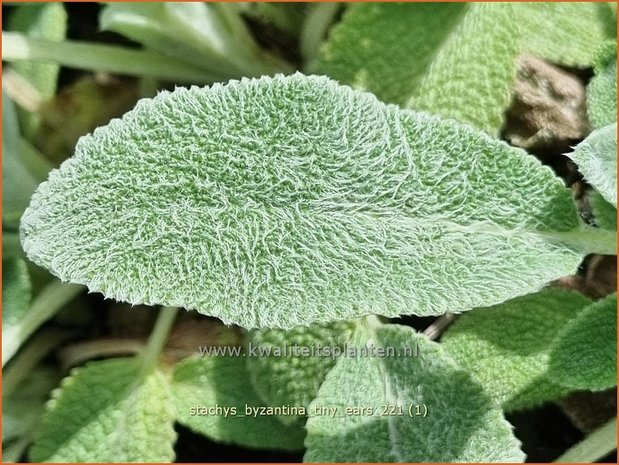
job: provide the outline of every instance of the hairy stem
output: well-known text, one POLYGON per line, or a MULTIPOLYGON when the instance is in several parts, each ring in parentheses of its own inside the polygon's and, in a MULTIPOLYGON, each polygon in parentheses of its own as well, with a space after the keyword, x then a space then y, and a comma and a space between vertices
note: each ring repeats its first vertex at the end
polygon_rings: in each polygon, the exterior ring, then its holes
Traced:
POLYGON ((143 350, 140 355, 142 359, 142 372, 147 373, 155 366, 167 340, 175 319, 178 307, 165 307, 161 309, 152 332, 143 350))
POLYGON ((583 440, 571 448, 557 459, 555 462, 566 463, 589 463, 594 462, 604 457, 617 448, 617 418, 615 417, 589 435, 583 440))
POLYGON ((125 47, 95 44, 84 42, 72 41, 56 42, 40 39, 30 38, 23 34, 12 32, 2 32, 2 50, 3 60, 10 62, 21 61, 29 61, 53 63, 68 67, 93 71, 97 71, 140 76, 153 76, 163 79, 186 82, 207 83, 215 81, 216 77, 183 61, 149 51, 129 49, 125 47))
POLYGON ((46 286, 33 301, 23 319, 17 324, 3 328, 2 335, 2 365, 12 358, 20 347, 39 327, 53 316, 85 288, 81 285, 60 283, 60 281, 54 281, 46 286))

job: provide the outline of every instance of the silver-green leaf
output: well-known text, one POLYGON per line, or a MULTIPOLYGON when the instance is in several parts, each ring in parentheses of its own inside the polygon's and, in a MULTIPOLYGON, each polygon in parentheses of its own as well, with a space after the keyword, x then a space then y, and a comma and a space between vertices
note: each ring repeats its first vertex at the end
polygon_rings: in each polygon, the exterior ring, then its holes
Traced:
POLYGON ((114 359, 91 363, 74 371, 53 394, 47 406, 47 411, 36 431, 34 443, 30 453, 31 459, 36 462, 168 462, 174 459, 173 443, 176 437, 173 427, 174 415, 167 375, 156 369, 142 377, 140 358, 114 359))
POLYGON ((354 344, 358 350, 374 347, 375 355, 341 358, 327 376, 315 401, 310 404, 305 462, 522 462, 524 456, 508 422, 504 419, 501 411, 486 395, 480 386, 445 353, 439 345, 414 332, 411 328, 397 325, 373 326, 358 329, 354 344), (313 408, 336 408, 336 415, 312 415, 313 408), (386 350, 393 348, 393 356, 376 356, 380 348, 386 350), (405 349, 413 350, 418 345, 418 356, 405 355, 405 349), (356 411, 346 408, 365 408, 356 411))
POLYGON ((617 385, 617 297, 616 293, 588 306, 581 314, 562 330, 551 350, 549 377, 552 381, 574 389, 595 391, 607 389, 617 385))
POLYGON ((595 75, 592 79, 587 87, 587 111, 590 122, 593 128, 600 128, 611 124, 617 121, 617 71, 616 48, 616 42, 612 42, 607 47, 602 49, 599 53, 595 68, 595 75))
MULTIPOLYGON (((172 389, 178 420, 183 425, 216 441, 257 448, 289 450, 302 450, 306 430, 299 424, 285 426, 272 411, 269 415, 265 405, 252 388, 244 356, 217 356, 215 357, 195 357, 186 359, 175 366, 172 389), (247 413, 246 406, 252 409, 247 413)), ((281 408, 285 405, 274 405, 281 408)))
POLYGON ((577 165, 579 170, 582 174, 587 182, 593 186, 604 198, 604 199, 617 208, 617 122, 594 131, 582 142, 575 148, 574 152, 567 154, 577 165))
MULTIPOLYGON (((356 324, 354 320, 325 325, 301 326, 288 330, 267 329, 254 331, 249 335, 249 342, 256 355, 247 358, 247 367, 256 390, 266 405, 292 405, 305 407, 315 398, 319 388, 328 372, 335 364, 339 354, 344 350, 344 345, 353 333, 356 324), (320 354, 311 354, 310 350, 321 349, 320 354)), ((288 424, 296 421, 298 417, 282 415, 281 420, 288 424)))
POLYGON ((205 88, 178 89, 139 103, 134 110, 78 141, 75 153, 39 187, 21 221, 21 240, 28 257, 65 281, 81 283, 111 298, 138 304, 176 306, 195 310, 247 328, 289 328, 297 325, 345 320, 372 313, 393 317, 403 314, 435 315, 499 302, 540 288, 547 282, 575 271, 582 255, 559 242, 587 240, 593 232, 581 229, 570 192, 552 172, 526 153, 458 123, 384 104, 370 94, 358 92, 324 77, 296 75, 242 81, 205 88))
POLYGON ((544 402, 559 399, 570 390, 550 381, 547 376, 550 362, 550 348, 561 329, 570 323, 591 301, 582 295, 575 292, 558 289, 547 289, 541 292, 517 298, 492 307, 476 309, 462 316, 447 330, 442 340, 445 350, 484 387, 485 391, 507 411, 519 410, 538 406, 544 402))

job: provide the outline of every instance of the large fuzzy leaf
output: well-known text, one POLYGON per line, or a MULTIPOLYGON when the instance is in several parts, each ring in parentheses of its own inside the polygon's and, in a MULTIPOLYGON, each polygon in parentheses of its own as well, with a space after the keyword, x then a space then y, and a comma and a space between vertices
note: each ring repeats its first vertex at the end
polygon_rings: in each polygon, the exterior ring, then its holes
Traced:
POLYGON ((582 142, 575 148, 574 152, 567 154, 578 166, 579 171, 583 174, 584 178, 603 196, 603 198, 617 208, 617 122, 594 131, 582 142))
POLYGON ((174 458, 173 447, 175 433, 173 428, 174 414, 166 375, 157 369, 142 377, 140 359, 114 359, 91 363, 74 371, 53 394, 46 413, 36 431, 34 444, 31 450, 31 460, 38 462, 168 462, 174 458))
POLYGON ((593 232, 581 230, 570 193, 552 172, 524 152, 454 122, 381 104, 374 96, 341 86, 326 78, 297 74, 161 93, 155 100, 142 100, 132 112, 80 140, 75 153, 39 187, 21 222, 22 243, 29 258, 65 280, 85 284, 107 296, 132 303, 159 304, 195 309, 245 327, 280 327, 348 319, 371 313, 394 317, 403 314, 434 315, 496 303, 540 288, 545 282, 574 272, 582 256, 558 242, 586 240, 593 232))
MULTIPOLYGON (((290 330, 255 330, 250 336, 249 342, 255 354, 247 359, 247 365, 253 384, 261 398, 267 405, 291 405, 307 407, 310 401, 314 399, 326 375, 333 366, 355 328, 355 320, 326 325, 301 326, 290 330), (318 354, 310 353, 318 348, 318 354)), ((280 417, 286 424, 295 421, 298 417, 280 417)))
POLYGON ((219 356, 217 357, 197 357, 184 360, 175 367, 172 389, 179 422, 195 431, 217 441, 256 448, 294 450, 302 450, 305 431, 299 424, 287 427, 272 413, 260 409, 267 407, 252 388, 244 357, 219 356), (254 410, 246 414, 246 405, 254 410))
POLYGON ((617 298, 616 293, 587 307, 579 316, 563 329, 557 338, 551 352, 549 376, 553 381, 574 389, 597 391, 610 388, 617 385, 617 298))
POLYGON ((376 350, 393 348, 393 356, 375 356, 342 357, 329 373, 310 409, 320 407, 337 409, 335 416, 325 415, 310 416, 307 425, 307 433, 305 462, 468 462, 522 461, 524 457, 519 445, 501 411, 485 394, 480 386, 472 380, 469 374, 458 368, 438 345, 415 333, 411 328, 395 325, 361 328, 356 334, 355 347, 360 350, 373 346, 376 350), (403 351, 416 345, 420 348, 418 356, 407 356, 403 351), (350 407, 371 408, 360 413, 346 412, 350 407), (381 412, 393 412, 381 416, 381 412), (397 413, 401 406, 402 414, 397 413))
POLYGON ((462 367, 472 374, 482 385, 487 393, 501 404, 508 411, 533 407, 550 400, 554 400, 566 394, 570 390, 549 381, 547 376, 550 360, 550 348, 558 333, 592 301, 578 293, 557 289, 548 289, 541 292, 514 299, 492 307, 476 309, 462 316, 446 333, 443 338, 444 347, 462 367))

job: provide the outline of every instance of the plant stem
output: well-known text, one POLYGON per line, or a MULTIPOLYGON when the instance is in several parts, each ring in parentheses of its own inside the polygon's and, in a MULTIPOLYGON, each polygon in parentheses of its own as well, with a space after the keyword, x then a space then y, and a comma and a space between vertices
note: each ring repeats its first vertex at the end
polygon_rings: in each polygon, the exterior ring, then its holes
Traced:
POLYGON ((30 306, 23 319, 18 324, 3 327, 2 336, 2 365, 12 358, 23 343, 44 323, 57 313, 63 306, 74 298, 78 294, 83 291, 84 287, 80 285, 62 283, 59 281, 54 281, 46 286, 33 301, 30 306))
POLYGON ((307 4, 308 11, 307 18, 302 27, 300 35, 300 49, 304 62, 306 68, 318 53, 319 47, 326 34, 328 28, 332 23, 335 16, 340 8, 340 3, 325 3, 307 4))
POLYGON ((3 396, 9 396, 35 367, 40 361, 44 357, 55 347, 61 342, 70 336, 71 332, 59 331, 54 329, 50 329, 42 333, 27 344, 3 371, 3 396))
POLYGON ((589 435, 583 440, 571 448, 557 459, 555 462, 568 463, 589 463, 594 462, 604 457, 617 448, 617 418, 615 417, 589 435))
POLYGON ((435 340, 454 322, 458 315, 451 313, 445 313, 439 317, 428 327, 422 333, 427 336, 431 340, 435 340))
POLYGON ((178 307, 165 307, 161 309, 152 332, 143 350, 140 355, 142 359, 142 374, 148 373, 155 366, 168 338, 170 332, 175 319, 178 307))
POLYGON ((616 232, 612 231, 588 227, 584 227, 578 230, 566 232, 540 233, 543 236, 581 252, 586 254, 617 255, 617 239, 616 232))
POLYGON ((59 357, 63 371, 72 367, 80 365, 91 359, 98 358, 105 358, 138 354, 144 350, 144 342, 136 339, 114 339, 110 338, 104 339, 90 340, 73 344, 60 350, 59 357))
POLYGON ((141 76, 151 76, 174 81, 208 83, 215 81, 215 77, 183 61, 154 52, 142 50, 134 50, 124 47, 96 44, 86 42, 72 41, 56 42, 40 39, 30 38, 23 34, 12 32, 2 32, 2 53, 4 61, 29 61, 55 63, 68 67, 87 70, 141 76))

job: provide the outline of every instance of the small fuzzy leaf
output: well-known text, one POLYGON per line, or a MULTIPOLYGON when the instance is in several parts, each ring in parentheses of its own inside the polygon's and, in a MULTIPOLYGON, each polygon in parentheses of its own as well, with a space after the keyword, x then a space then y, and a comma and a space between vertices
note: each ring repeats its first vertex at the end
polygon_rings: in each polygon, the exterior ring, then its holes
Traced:
POLYGON ((416 333, 409 327, 394 325, 360 328, 354 336, 356 349, 381 348, 394 348, 394 356, 375 356, 342 357, 329 373, 309 411, 306 462, 493 462, 497 461, 522 462, 524 456, 509 424, 503 417, 501 410, 495 406, 476 383, 448 357, 439 345, 416 333), (315 407, 338 408, 336 416, 311 414, 315 407), (372 408, 372 412, 346 414, 346 407, 372 408), (408 356, 401 352, 416 345, 420 348, 418 356, 408 356), (384 406, 395 406, 391 415, 382 415, 384 406), (402 407, 402 415, 395 413, 402 407), (423 416, 426 406, 428 415, 423 416), (418 417, 416 406, 420 406, 418 417))
POLYGON ((561 331, 557 338, 551 352, 549 378, 556 382, 573 389, 598 391, 610 388, 617 385, 617 342, 616 338, 617 326, 617 298, 616 293, 590 305, 561 331))
POLYGON ((255 417, 253 413, 246 413, 246 406, 258 410, 265 406, 252 388, 247 369, 245 357, 219 356, 211 357, 189 358, 179 363, 175 368, 172 390, 176 407, 178 421, 193 430, 217 441, 238 444, 242 446, 270 449, 299 450, 303 448, 304 430, 300 425, 286 426, 274 415, 265 411, 255 417))
POLYGON ((246 328, 280 328, 345 320, 372 313, 394 317, 403 314, 434 315, 492 304, 538 289, 547 282, 575 271, 582 255, 559 243, 569 237, 593 234, 581 229, 570 192, 552 172, 526 153, 455 122, 382 104, 371 94, 357 92, 323 77, 296 74, 165 92, 151 100, 142 100, 133 111, 79 141, 75 156, 63 163, 36 192, 21 222, 22 244, 29 258, 66 281, 81 283, 109 297, 134 303, 192 308, 246 328))
POLYGON ((576 317, 591 301, 582 295, 574 292, 557 289, 548 289, 541 292, 517 298, 495 306, 476 309, 462 316, 448 329, 442 340, 445 350, 484 387, 485 391, 508 411, 530 408, 566 395, 569 390, 547 380, 550 358, 550 347, 560 330, 576 317))
POLYGON ((3 226, 16 226, 21 215, 28 205, 30 198, 36 187, 37 182, 22 160, 20 154, 20 133, 16 110, 12 101, 3 90, 2 97, 2 216, 3 226))
POLYGON ((617 123, 615 123, 593 131, 590 135, 575 148, 574 152, 567 154, 577 165, 579 170, 582 174, 587 182, 593 186, 606 200, 616 207, 617 205, 617 123))
POLYGON ((589 119, 593 128, 600 128, 611 124, 617 121, 617 74, 616 43, 612 43, 612 58, 603 56, 609 53, 606 50, 602 52, 595 70, 595 75, 587 87, 587 110, 589 119))
POLYGON ((589 195, 589 201, 593 215, 594 220, 596 225, 600 228, 613 231, 617 230, 617 208, 605 200, 604 197, 597 192, 593 191, 589 195))
POLYGON ((33 462, 168 462, 174 459, 173 444, 176 436, 173 427, 174 415, 167 376, 157 369, 140 379, 141 362, 139 358, 113 359, 92 363, 77 369, 63 381, 60 388, 53 392, 42 421, 36 429, 34 442, 30 455, 33 462))
MULTIPOLYGON (((310 401, 314 399, 326 375, 336 362, 338 350, 342 351, 344 345, 353 333, 356 323, 351 320, 328 325, 315 325, 307 327, 300 326, 289 330, 259 330, 251 333, 249 341, 258 356, 252 356, 247 359, 249 373, 256 391, 267 405, 291 405, 307 407, 310 401), (303 350, 309 351, 318 347, 326 349, 329 353, 321 352, 322 355, 303 355, 303 350), (260 354, 270 350, 270 356, 260 354)), ((283 416, 279 418, 286 423, 296 421, 296 417, 283 416)))
POLYGON ((384 101, 406 105, 417 110, 425 110, 475 125, 495 134, 501 126, 503 112, 510 100, 510 86, 515 77, 515 60, 518 49, 518 38, 514 31, 517 21, 509 4, 410 3, 362 3, 350 5, 341 22, 335 26, 311 71, 328 75, 341 82, 363 90, 371 91, 384 101))
POLYGON ((531 54, 555 63, 575 67, 589 67, 593 65, 598 49, 608 40, 616 37, 616 17, 609 4, 588 2, 528 2, 513 4, 519 19, 520 32, 523 40, 523 49, 531 54))

